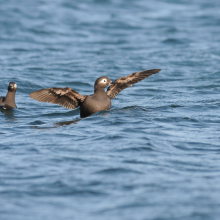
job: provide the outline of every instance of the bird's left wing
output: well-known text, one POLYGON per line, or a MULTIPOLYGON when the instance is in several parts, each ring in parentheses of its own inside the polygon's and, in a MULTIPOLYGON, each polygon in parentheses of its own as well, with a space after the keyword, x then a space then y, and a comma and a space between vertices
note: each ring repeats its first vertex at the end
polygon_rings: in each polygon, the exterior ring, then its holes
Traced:
POLYGON ((86 97, 86 96, 80 94, 74 90, 68 87, 64 88, 51 88, 38 90, 31 93, 30 92, 30 97, 39 101, 43 102, 47 102, 55 104, 58 104, 66 108, 70 109, 74 109, 78 107, 80 103, 84 101, 86 97))

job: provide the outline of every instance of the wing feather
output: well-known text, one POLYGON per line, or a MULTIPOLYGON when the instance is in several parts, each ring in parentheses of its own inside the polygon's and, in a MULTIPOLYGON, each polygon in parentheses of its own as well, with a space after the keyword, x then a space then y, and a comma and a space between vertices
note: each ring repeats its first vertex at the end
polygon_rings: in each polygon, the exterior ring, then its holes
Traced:
POLYGON ((109 98, 113 99, 124 89, 131 86, 136 83, 137 83, 142 80, 160 71, 162 69, 154 69, 150 70, 147 70, 139 72, 133 73, 125 77, 121 77, 116 80, 108 89, 107 94, 109 98))
POLYGON ((38 90, 31 93, 30 92, 30 97, 37 100, 42 102, 46 102, 56 104, 58 104, 66 108, 70 109, 74 109, 79 106, 79 104, 85 100, 86 96, 84 96, 80 94, 74 90, 68 87, 64 88, 50 88, 38 90))

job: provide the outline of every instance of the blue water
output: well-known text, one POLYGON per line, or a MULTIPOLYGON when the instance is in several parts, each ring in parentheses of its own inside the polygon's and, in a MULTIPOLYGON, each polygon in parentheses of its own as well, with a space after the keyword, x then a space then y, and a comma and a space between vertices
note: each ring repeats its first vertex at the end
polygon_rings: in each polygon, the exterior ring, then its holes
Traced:
POLYGON ((16 103, 19 109, 0 112, 0 220, 7 220, 82 220, 178 220, 220 220, 220 65, 220 0, 197 0, 193 1, 173 0, 85 0, 81 1, 55 0, 11 1, 0 1, 0 95, 6 95, 8 83, 12 81, 17 83, 16 103), (83 95, 93 93, 94 80, 106 74, 112 80, 139 71, 152 68, 162 69, 160 72, 123 91, 113 100, 111 109, 80 120, 79 109, 69 110, 57 105, 38 102, 28 97, 30 92, 44 88, 69 86, 83 95))

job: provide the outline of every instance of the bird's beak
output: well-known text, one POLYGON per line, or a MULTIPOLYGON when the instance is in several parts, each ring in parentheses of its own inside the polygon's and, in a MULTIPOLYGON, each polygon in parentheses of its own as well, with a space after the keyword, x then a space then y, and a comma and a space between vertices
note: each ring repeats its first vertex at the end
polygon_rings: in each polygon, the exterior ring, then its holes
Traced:
POLYGON ((109 84, 110 85, 114 84, 113 83, 112 80, 109 84))

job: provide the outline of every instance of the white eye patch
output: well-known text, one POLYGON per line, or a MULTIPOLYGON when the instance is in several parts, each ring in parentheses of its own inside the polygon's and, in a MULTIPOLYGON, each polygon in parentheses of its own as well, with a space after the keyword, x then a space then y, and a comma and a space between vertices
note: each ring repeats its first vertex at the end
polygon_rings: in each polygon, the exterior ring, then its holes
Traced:
POLYGON ((102 78, 101 83, 106 83, 107 81, 107 79, 103 79, 102 78))
POLYGON ((13 87, 11 88, 17 88, 17 84, 11 84, 9 85, 13 87))

